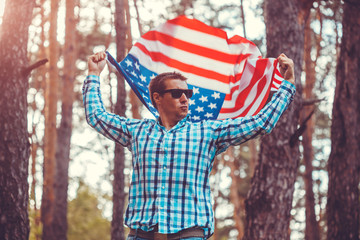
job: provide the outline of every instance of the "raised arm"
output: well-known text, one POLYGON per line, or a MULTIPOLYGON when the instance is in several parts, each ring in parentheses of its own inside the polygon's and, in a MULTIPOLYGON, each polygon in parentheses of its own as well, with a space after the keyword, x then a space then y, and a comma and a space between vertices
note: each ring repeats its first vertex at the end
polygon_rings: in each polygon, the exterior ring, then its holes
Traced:
POLYGON ((100 78, 99 76, 103 69, 106 63, 106 53, 96 53, 88 58, 88 75, 85 80, 83 86, 83 102, 85 109, 86 120, 90 126, 106 137, 126 147, 130 146, 131 134, 131 127, 137 124, 140 120, 128 119, 106 111, 101 98, 100 87, 100 78))
POLYGON ((280 86, 279 90, 274 94, 270 102, 266 104, 262 110, 256 116, 248 116, 241 118, 224 120, 222 121, 214 121, 213 126, 216 140, 217 150, 218 153, 223 152, 229 145, 237 145, 251 139, 271 132, 281 116, 291 102, 295 93, 295 88, 294 65, 292 60, 285 56, 285 54, 281 54, 278 58, 281 73, 285 79, 280 86))

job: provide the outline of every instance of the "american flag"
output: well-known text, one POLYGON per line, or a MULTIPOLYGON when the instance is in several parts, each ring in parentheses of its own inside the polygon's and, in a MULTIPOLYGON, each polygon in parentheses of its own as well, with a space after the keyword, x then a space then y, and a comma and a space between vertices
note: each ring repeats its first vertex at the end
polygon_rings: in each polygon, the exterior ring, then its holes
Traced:
POLYGON ((146 107, 157 117, 158 113, 151 103, 148 88, 151 79, 162 72, 180 72, 186 77, 189 89, 193 89, 194 95, 189 101, 189 113, 191 121, 198 121, 206 119, 218 119, 235 118, 258 113, 264 105, 268 97, 270 90, 277 90, 282 80, 275 58, 262 58, 260 52, 254 43, 240 36, 228 38, 226 32, 220 29, 209 26, 197 20, 188 18, 184 15, 168 21, 143 35, 134 45, 127 56, 119 63, 107 52, 108 60, 123 76, 146 107))

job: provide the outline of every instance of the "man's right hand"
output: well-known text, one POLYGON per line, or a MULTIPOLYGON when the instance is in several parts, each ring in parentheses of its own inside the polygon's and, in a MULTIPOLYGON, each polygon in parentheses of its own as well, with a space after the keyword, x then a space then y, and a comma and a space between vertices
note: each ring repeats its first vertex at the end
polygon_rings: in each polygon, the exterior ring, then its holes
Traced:
POLYGON ((88 57, 88 75, 93 75, 100 76, 100 74, 104 68, 106 63, 106 53, 104 52, 99 52, 97 53, 92 55, 88 57))

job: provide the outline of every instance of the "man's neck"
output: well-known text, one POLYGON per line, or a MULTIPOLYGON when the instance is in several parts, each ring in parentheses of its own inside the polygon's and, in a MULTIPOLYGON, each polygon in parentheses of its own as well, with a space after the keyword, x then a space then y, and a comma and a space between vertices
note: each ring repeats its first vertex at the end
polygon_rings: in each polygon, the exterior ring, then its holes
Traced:
POLYGON ((179 121, 172 120, 165 117, 159 117, 159 123, 163 126, 168 130, 169 130, 175 126, 179 121))

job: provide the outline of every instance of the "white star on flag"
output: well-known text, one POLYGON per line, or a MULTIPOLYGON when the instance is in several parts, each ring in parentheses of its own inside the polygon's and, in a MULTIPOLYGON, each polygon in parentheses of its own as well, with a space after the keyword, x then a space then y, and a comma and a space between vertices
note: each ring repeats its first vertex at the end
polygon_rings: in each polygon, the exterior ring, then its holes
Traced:
POLYGON ((128 59, 124 62, 126 63, 128 67, 131 66, 132 66, 132 62, 128 59))
POLYGON ((212 103, 211 103, 207 106, 212 109, 216 109, 216 104, 212 103))
POLYGON ((213 116, 213 114, 211 113, 207 113, 206 112, 205 117, 210 118, 214 117, 213 116))
POLYGON ((205 111, 204 110, 204 108, 199 106, 195 109, 195 110, 200 113, 201 112, 205 111))
POLYGON ((193 90, 194 95, 199 93, 199 88, 194 87, 193 90))
POLYGON ((208 101, 207 97, 202 95, 201 99, 200 97, 199 100, 203 102, 203 103, 208 101))
POLYGON ((140 77, 140 78, 142 82, 146 82, 146 77, 145 76, 141 74, 140 77))
POLYGON ((140 70, 140 65, 136 62, 135 61, 135 66, 138 71, 140 70))
POLYGON ((211 96, 216 99, 220 98, 220 93, 216 92, 214 92, 211 96))

